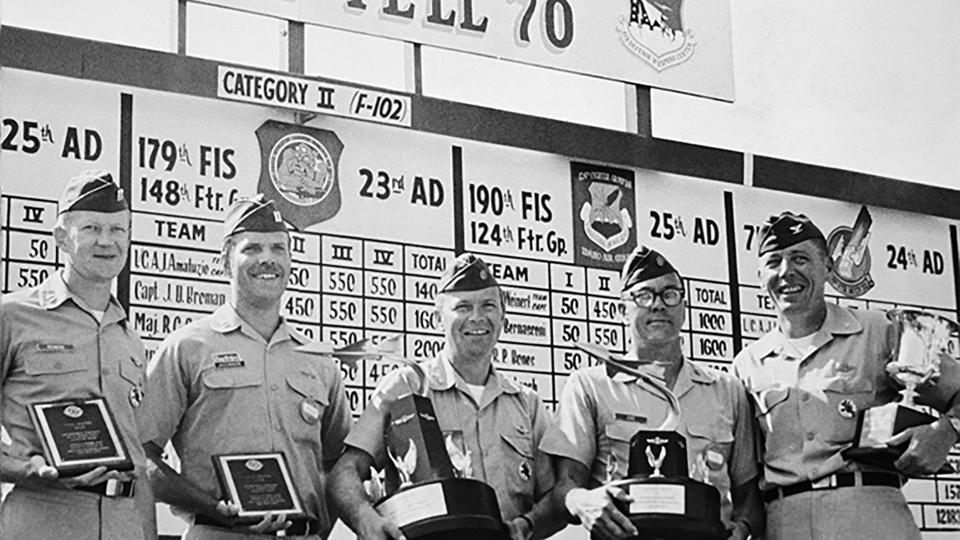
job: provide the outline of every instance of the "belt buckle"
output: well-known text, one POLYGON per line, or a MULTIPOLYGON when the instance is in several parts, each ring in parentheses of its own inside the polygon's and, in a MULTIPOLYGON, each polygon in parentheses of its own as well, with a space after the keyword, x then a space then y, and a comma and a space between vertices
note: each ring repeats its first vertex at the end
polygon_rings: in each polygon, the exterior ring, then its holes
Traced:
POLYGON ((831 489, 837 487, 837 482, 836 475, 830 475, 820 479, 816 481, 811 482, 811 490, 818 490, 831 489))
POLYGON ((116 497, 120 491, 120 481, 116 479, 107 479, 105 483, 104 491, 104 495, 108 497, 116 497))

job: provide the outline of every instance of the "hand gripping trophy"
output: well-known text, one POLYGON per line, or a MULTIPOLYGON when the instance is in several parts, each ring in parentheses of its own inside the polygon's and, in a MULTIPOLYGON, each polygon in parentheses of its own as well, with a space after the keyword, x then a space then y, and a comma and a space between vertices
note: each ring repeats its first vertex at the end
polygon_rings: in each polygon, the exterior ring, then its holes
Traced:
POLYGON ((378 512, 398 525, 408 539, 431 540, 455 535, 465 540, 506 540, 507 534, 501 516, 495 492, 488 484, 472 478, 471 452, 462 450, 451 434, 443 437, 430 399, 426 391, 426 375, 418 364, 406 359, 398 359, 414 371, 420 384, 409 393, 391 402, 389 416, 384 435, 388 461, 384 474, 373 470, 368 492, 378 512))
POLYGON ((893 464, 906 447, 889 447, 885 441, 908 428, 933 422, 937 419, 917 408, 915 401, 917 388, 935 384, 940 374, 941 356, 947 354, 950 339, 957 335, 959 326, 955 322, 935 314, 919 310, 898 309, 889 311, 887 317, 898 323, 900 328, 900 340, 893 360, 885 366, 888 376, 902 386, 900 401, 866 409, 860 412, 853 447, 844 452, 844 457, 866 463, 891 469, 895 468, 893 464))
POLYGON ((577 347, 605 364, 609 370, 622 372, 637 377, 639 383, 650 387, 664 398, 669 405, 667 417, 655 430, 642 430, 633 435, 630 444, 628 473, 626 478, 614 480, 617 466, 616 460, 612 455, 606 465, 606 476, 609 486, 621 488, 629 494, 633 502, 627 503, 614 500, 615 504, 643 534, 643 538, 655 538, 669 540, 714 540, 726 538, 727 532, 721 520, 721 503, 719 490, 708 483, 702 455, 694 461, 694 478, 688 473, 687 448, 685 437, 677 431, 681 425, 680 403, 674 393, 659 380, 631 366, 618 356, 597 345, 577 342, 577 347))

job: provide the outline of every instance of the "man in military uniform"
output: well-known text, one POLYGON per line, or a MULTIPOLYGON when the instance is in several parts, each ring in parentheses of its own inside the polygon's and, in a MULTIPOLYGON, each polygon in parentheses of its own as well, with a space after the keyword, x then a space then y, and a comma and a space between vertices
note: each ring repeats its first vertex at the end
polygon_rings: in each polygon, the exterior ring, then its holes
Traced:
POLYGON ((214 312, 167 336, 148 367, 148 393, 142 408, 141 424, 144 446, 152 463, 148 472, 158 500, 166 502, 190 522, 185 539, 245 539, 284 531, 286 536, 326 538, 336 518, 329 512, 324 493, 327 473, 339 455, 350 424, 350 415, 339 370, 331 359, 297 349, 309 342, 280 315, 281 298, 285 291, 291 268, 290 239, 287 226, 272 202, 260 195, 234 203, 225 218, 222 251, 225 274, 230 282, 229 301, 214 312), (224 502, 211 460, 211 455, 283 451, 305 511, 305 519, 285 520, 281 514, 270 514, 252 526, 234 525, 238 506, 224 502), (179 474, 162 461, 162 449, 171 440, 182 465, 179 474))
POLYGON ((152 500, 146 482, 141 482, 145 460, 139 444, 134 411, 142 400, 145 363, 144 346, 111 290, 112 282, 125 266, 130 243, 130 213, 122 192, 107 171, 89 171, 69 180, 59 202, 59 212, 53 236, 66 265, 38 286, 4 296, 0 310, 0 422, 11 440, 0 447, 0 475, 3 481, 16 484, 0 508, 0 538, 140 539, 155 536, 152 500), (64 478, 43 458, 43 448, 27 411, 31 404, 83 399, 102 396, 108 405, 135 467, 134 472, 120 473, 101 466, 74 478, 64 478))
POLYGON ((345 522, 364 540, 403 537, 398 526, 379 515, 365 495, 361 479, 368 477, 371 465, 381 469, 385 465, 384 426, 392 401, 424 383, 443 433, 462 436, 464 451, 472 456, 473 477, 485 482, 495 490, 502 515, 514 539, 547 537, 559 528, 558 520, 550 515, 549 493, 553 485, 553 472, 547 457, 536 449, 548 422, 547 413, 539 397, 495 369, 492 364, 492 355, 505 320, 505 307, 501 289, 485 263, 474 255, 464 253, 448 266, 439 284, 436 305, 445 336, 445 347, 440 356, 420 363, 424 380, 415 368, 403 367, 390 374, 378 386, 368 406, 346 440, 347 449, 334 470, 331 481, 331 492, 345 522))
POLYGON ((907 449, 896 462, 896 472, 845 460, 841 453, 853 442, 858 411, 896 400, 897 388, 884 371, 897 343, 897 327, 880 312, 845 307, 825 301, 824 287, 832 266, 823 234, 807 217, 786 212, 770 218, 760 232, 758 278, 776 307, 778 326, 736 355, 735 370, 753 398, 762 436, 763 465, 761 485, 767 511, 767 539, 798 540, 826 538, 863 539, 889 538, 920 539, 918 528, 900 490, 904 476, 935 473, 944 463, 950 447, 957 441, 960 409, 960 370, 953 359, 942 358, 940 380, 920 390, 921 402, 948 414, 929 425, 911 428, 887 442, 892 445, 907 444, 907 449))
POLYGON ((634 434, 641 430, 676 429, 686 438, 688 467, 694 479, 713 485, 721 492, 721 517, 734 539, 744 539, 762 530, 762 514, 757 482, 758 473, 753 440, 753 421, 744 389, 734 377, 700 367, 683 357, 680 333, 687 312, 681 275, 662 254, 642 246, 632 253, 621 271, 621 290, 631 347, 625 363, 660 380, 679 402, 681 415, 675 426, 663 425, 669 414, 669 405, 662 392, 637 376, 600 365, 574 371, 566 382, 559 403, 554 425, 547 431, 540 448, 556 458, 557 480, 554 496, 557 506, 566 510, 569 520, 580 523, 598 539, 635 537, 637 529, 613 504, 613 499, 629 500, 622 489, 607 486, 611 481, 626 477, 629 465, 629 445, 634 434))

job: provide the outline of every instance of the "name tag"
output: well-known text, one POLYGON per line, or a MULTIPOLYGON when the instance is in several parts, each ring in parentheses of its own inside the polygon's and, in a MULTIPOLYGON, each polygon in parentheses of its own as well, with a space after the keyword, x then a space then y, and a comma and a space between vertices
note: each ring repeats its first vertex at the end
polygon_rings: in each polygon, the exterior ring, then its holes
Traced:
POLYGON ((223 353, 218 353, 214 355, 214 363, 216 368, 233 368, 245 366, 245 363, 238 353, 234 352, 227 352, 223 353))
POLYGON ((71 352, 74 350, 74 346, 72 344, 56 343, 37 343, 37 349, 39 352, 50 353, 67 352, 71 352))
POLYGON ((642 416, 623 413, 615 413, 615 419, 630 422, 637 423, 641 423, 645 424, 648 420, 647 417, 642 416))

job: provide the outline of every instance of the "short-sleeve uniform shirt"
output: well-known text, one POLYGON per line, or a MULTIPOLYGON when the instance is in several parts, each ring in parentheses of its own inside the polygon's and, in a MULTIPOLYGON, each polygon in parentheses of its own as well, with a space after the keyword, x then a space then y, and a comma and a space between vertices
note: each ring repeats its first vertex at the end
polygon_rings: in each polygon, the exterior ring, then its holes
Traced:
MULTIPOLYGON (((897 400, 899 388, 886 375, 885 366, 891 360, 899 339, 897 326, 878 311, 852 309, 827 303, 827 314, 823 325, 814 336, 810 350, 802 355, 793 347, 779 329, 773 330, 740 352, 735 359, 733 367, 753 399, 764 443, 763 452, 764 473, 760 484, 763 489, 817 479, 839 471, 865 470, 871 467, 845 460, 840 453, 853 442, 859 410, 897 400)), ((960 387, 960 369, 954 360, 946 358, 941 361, 941 375, 936 384, 919 389, 920 402, 943 411, 960 387)))
MULTIPOLYGON (((668 416, 669 405, 662 393, 645 382, 622 372, 609 377, 605 366, 601 365, 575 371, 568 378, 561 395, 554 423, 544 437, 540 447, 546 453, 571 459, 583 464, 590 472, 588 489, 628 476, 630 439, 639 431, 659 429, 668 416)), ((680 433, 687 441, 688 470, 693 478, 714 485, 721 492, 722 518, 729 524, 732 509, 731 486, 742 485, 757 476, 752 420, 743 387, 732 376, 712 372, 684 360, 672 392, 680 402, 680 433)))
MULTIPOLYGON (((420 363, 427 378, 427 394, 431 400, 439 426, 444 434, 460 433, 466 450, 471 454, 473 478, 484 481, 496 491, 503 520, 510 520, 529 511, 533 504, 552 489, 554 480, 548 458, 537 447, 549 421, 545 408, 537 395, 492 368, 479 403, 474 400, 465 382, 443 356, 420 363)), ((419 377, 412 368, 403 367, 391 373, 378 385, 370 402, 346 440, 346 444, 364 451, 371 455, 380 469, 387 460, 383 442, 384 426, 392 401, 419 388, 419 377)))
POLYGON ((211 459, 212 454, 281 451, 285 453, 295 485, 309 517, 321 521, 321 536, 326 536, 332 526, 324 494, 326 479, 322 463, 339 457, 350 423, 350 414, 339 369, 330 358, 295 350, 309 341, 283 320, 268 343, 227 304, 208 316, 193 322, 168 336, 161 345, 148 368, 147 383, 149 390, 140 419, 143 439, 163 447, 170 439, 180 459, 182 475, 200 486, 213 496, 222 497, 211 459))
MULTIPOLYGON (((134 410, 140 406, 144 390, 145 352, 141 341, 118 302, 112 295, 100 322, 66 286, 61 273, 56 272, 37 287, 4 295, 0 309, 0 421, 12 441, 2 449, 6 454, 22 459, 44 453, 41 443, 35 431, 27 409, 30 404, 97 397, 105 398, 137 473, 142 476, 145 457, 140 445, 134 410)), ((132 500, 103 498, 102 509, 106 512, 128 512, 132 507, 132 500)), ((86 492, 57 490, 64 501, 100 497, 86 492)), ((37 516, 38 519, 57 519, 57 516, 37 516)), ((128 519, 140 520, 134 512, 128 519)))

